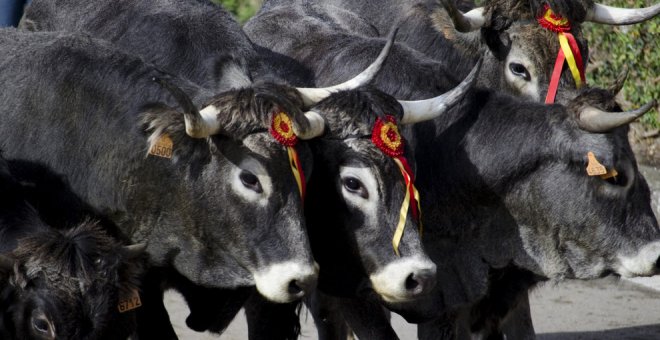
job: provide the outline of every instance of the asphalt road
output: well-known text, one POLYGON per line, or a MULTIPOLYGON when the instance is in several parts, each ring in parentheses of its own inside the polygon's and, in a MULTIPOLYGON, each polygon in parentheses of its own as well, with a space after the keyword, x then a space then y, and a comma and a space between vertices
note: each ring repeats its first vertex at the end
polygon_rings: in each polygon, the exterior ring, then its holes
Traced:
MULTIPOLYGON (((557 284, 545 284, 532 291, 530 299, 534 324, 539 340, 645 340, 660 339, 660 292, 629 281, 608 278, 591 281, 568 281, 557 284)), ((167 293, 166 303, 171 312, 171 317, 181 339, 202 340, 210 339, 237 340, 247 339, 245 322, 242 312, 222 336, 194 332, 187 329, 184 321, 188 311, 177 293, 167 293)), ((414 326, 405 323, 402 319, 395 316, 393 320, 396 330, 402 340, 416 339, 416 330, 414 326)), ((306 318, 303 313, 303 335, 301 339, 310 340, 317 339, 311 317, 306 318)), ((660 279, 652 279, 648 285, 660 287, 660 279)))

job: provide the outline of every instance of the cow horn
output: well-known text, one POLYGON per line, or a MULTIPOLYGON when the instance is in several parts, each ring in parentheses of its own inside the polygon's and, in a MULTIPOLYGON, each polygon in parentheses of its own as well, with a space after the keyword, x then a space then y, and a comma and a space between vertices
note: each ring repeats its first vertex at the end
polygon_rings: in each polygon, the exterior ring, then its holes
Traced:
POLYGON ((145 251, 147 247, 147 243, 139 243, 135 244, 126 246, 123 246, 124 254, 126 258, 131 259, 139 256, 143 254, 144 254, 145 251))
POLYGON ((484 58, 480 58, 469 74, 460 84, 450 91, 436 97, 424 100, 412 101, 404 101, 398 100, 403 108, 403 117, 400 124, 412 124, 433 119, 439 116, 445 112, 456 103, 461 100, 474 84, 482 64, 484 58))
POLYGON ((638 109, 624 112, 609 112, 598 109, 591 106, 585 107, 579 112, 578 126, 583 130, 595 133, 602 133, 610 131, 616 128, 630 123, 644 114, 656 105, 656 101, 652 100, 638 109))
POLYGON ((220 125, 217 119, 218 110, 213 106, 209 106, 200 111, 198 111, 189 96, 181 89, 162 78, 155 77, 153 80, 159 83, 164 88, 169 91, 179 104, 183 110, 186 132, 191 138, 204 138, 216 134, 220 129, 220 125))
POLYGON ((375 61, 363 71, 355 77, 343 83, 329 87, 321 88, 297 88, 302 98, 304 103, 307 107, 311 107, 320 101, 328 97, 332 93, 341 91, 354 89, 367 84, 373 79, 380 70, 389 53, 394 41, 398 28, 396 28, 389 34, 387 43, 386 44, 375 61))
POLYGON ((626 82, 629 71, 628 67, 624 65, 623 70, 620 72, 615 81, 609 88, 608 91, 614 96, 616 96, 622 89, 626 82))
POLYGON ((589 21, 597 23, 613 25, 628 25, 642 22, 652 18, 660 13, 660 3, 649 7, 636 9, 621 8, 613 7, 595 3, 593 7, 588 12, 585 21, 589 21))
POLYGON ((463 33, 475 31, 483 27, 486 21, 484 14, 484 7, 478 7, 473 9, 466 13, 462 13, 455 5, 452 0, 442 0, 441 2, 451 19, 456 30, 463 33))
POLYGON ((293 130, 297 137, 303 140, 308 140, 322 135, 324 131, 325 127, 325 122, 321 114, 314 111, 308 111, 304 113, 304 114, 310 125, 310 127, 304 131, 301 131, 297 125, 298 124, 293 124, 293 130))

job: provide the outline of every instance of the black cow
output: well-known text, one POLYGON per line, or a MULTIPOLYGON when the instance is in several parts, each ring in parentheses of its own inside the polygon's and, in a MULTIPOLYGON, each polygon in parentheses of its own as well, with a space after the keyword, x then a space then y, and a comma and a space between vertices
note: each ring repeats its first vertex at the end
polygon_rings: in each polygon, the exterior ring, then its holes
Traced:
MULTIPOLYGON (((56 182, 43 183, 51 178, 27 178, 24 172, 16 179, 5 159, 0 157, 0 187, 2 193, 0 199, 0 336, 4 339, 125 339, 135 330, 135 314, 129 310, 139 306, 139 279, 143 270, 142 245, 125 246, 116 238, 111 236, 95 222, 68 220, 68 228, 57 229, 45 221, 54 216, 39 209, 53 197, 65 197, 74 202, 67 191, 50 191, 61 186, 62 182, 55 176, 56 182), (46 195, 33 196, 38 191, 46 195)), ((65 208, 58 217, 69 219, 68 212, 77 207, 65 208)))
MULTIPOLYGON (((285 148, 268 131, 275 109, 290 113, 294 131, 301 137, 321 128, 316 122, 313 127, 299 108, 303 106, 303 94, 295 89, 272 84, 260 84, 216 95, 185 80, 168 75, 137 58, 119 51, 107 43, 79 35, 44 33, 34 34, 3 29, 0 39, 3 51, 1 72, 5 110, 0 111, 3 120, 1 144, 12 157, 41 162, 69 179, 74 191, 98 211, 115 222, 123 233, 135 242, 149 242, 147 250, 154 266, 171 267, 194 282, 210 286, 233 287, 256 284, 262 294, 275 301, 292 301, 315 285, 317 269, 311 257, 303 220, 300 193, 285 148), (147 155, 147 150, 171 143, 163 155, 172 159, 147 155), (192 103, 177 87, 192 95, 192 103), (195 105, 206 104, 199 113, 195 105), (180 101, 184 112, 175 110, 180 101)), ((300 170, 309 172, 312 158, 305 144, 296 146, 300 170)))

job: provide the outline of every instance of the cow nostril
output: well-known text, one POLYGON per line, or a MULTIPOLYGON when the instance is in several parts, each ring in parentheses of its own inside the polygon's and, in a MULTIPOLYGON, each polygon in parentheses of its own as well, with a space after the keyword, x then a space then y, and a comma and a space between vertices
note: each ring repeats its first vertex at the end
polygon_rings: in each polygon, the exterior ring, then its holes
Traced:
POLYGON ((655 263, 655 265, 656 273, 660 272, 660 257, 658 257, 655 263))
POLYGON ((416 279, 414 274, 412 273, 406 278, 405 282, 405 286, 406 290, 411 291, 416 291, 418 287, 419 289, 420 283, 417 279, 416 279))
POLYGON ((288 288, 288 292, 293 295, 297 295, 304 291, 303 286, 302 288, 300 282, 296 280, 292 280, 289 284, 288 288))

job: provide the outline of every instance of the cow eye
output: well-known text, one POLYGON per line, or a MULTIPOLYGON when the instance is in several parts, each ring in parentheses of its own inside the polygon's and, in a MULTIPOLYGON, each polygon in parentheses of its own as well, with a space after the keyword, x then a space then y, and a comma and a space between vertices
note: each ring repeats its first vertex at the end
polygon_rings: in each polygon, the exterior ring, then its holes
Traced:
POLYGON ((35 330, 40 333, 49 333, 50 328, 48 320, 43 317, 34 317, 32 320, 32 325, 35 330))
POLYGON ((244 170, 240 173, 239 177, 242 183, 245 187, 258 193, 262 193, 264 191, 263 190, 259 181, 258 177, 250 172, 245 170, 244 170))
POLYGON ((354 177, 346 177, 342 180, 344 188, 351 193, 358 195, 364 198, 368 198, 368 193, 362 182, 358 179, 354 177))
POLYGON ((532 78, 531 77, 529 73, 525 67, 521 64, 517 63, 510 63, 509 66, 510 71, 516 76, 524 79, 524 80, 528 81, 532 78))

